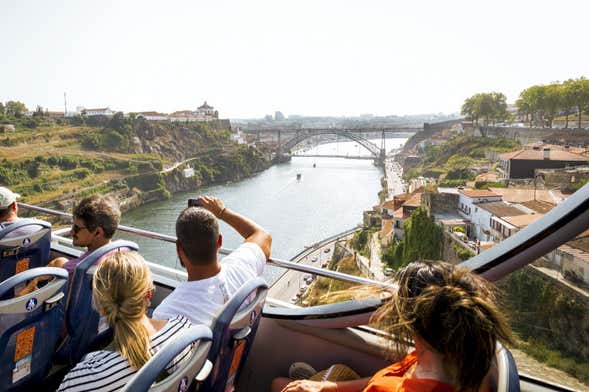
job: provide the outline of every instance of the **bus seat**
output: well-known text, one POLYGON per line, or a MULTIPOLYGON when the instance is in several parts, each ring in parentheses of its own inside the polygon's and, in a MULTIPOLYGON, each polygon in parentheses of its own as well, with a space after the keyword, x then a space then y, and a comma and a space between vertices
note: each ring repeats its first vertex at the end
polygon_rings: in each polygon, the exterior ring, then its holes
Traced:
POLYGON ((77 363, 83 355, 87 353, 91 348, 107 343, 112 338, 112 332, 106 321, 106 317, 100 317, 99 313, 92 307, 92 282, 95 269, 94 264, 106 255, 114 251, 139 250, 138 245, 131 241, 117 240, 103 246, 86 256, 75 268, 67 301, 65 316, 65 324, 67 332, 67 336, 59 347, 57 356, 60 361, 65 361, 73 365, 77 363))
POLYGON ((0 284, 0 297, 11 294, 15 288, 34 278, 42 276, 50 276, 55 277, 42 287, 25 295, 0 301, 0 391, 9 391, 29 387, 42 381, 51 367, 52 357, 60 336, 63 319, 68 277, 68 273, 63 268, 41 267, 22 272, 9 278, 0 284))
POLYGON ((1 282, 19 273, 29 269, 46 266, 49 262, 50 254, 51 232, 51 224, 44 221, 33 219, 19 219, 18 221, 6 226, 0 230, 0 282, 1 282), (18 234, 21 232, 31 230, 31 226, 38 226, 38 230, 27 234, 18 234))
POLYGON ((212 324, 213 336, 212 348, 209 353, 209 359, 213 365, 210 376, 204 380, 198 391, 212 392, 233 391, 240 370, 244 364, 254 339, 260 320, 268 288, 265 280, 259 277, 246 282, 224 306, 212 324))
POLYGON ((492 392, 519 392, 520 388, 519 377, 515 361, 510 351, 498 342, 497 343, 497 352, 496 354, 487 378, 488 386, 488 390, 492 392))
POLYGON ((207 360, 213 335, 209 327, 202 325, 196 325, 182 331, 153 356, 133 377, 126 385, 124 392, 138 392, 151 391, 155 392, 174 391, 186 391, 197 376, 204 379, 213 365, 207 360), (191 358, 183 363, 178 369, 161 381, 156 381, 169 363, 192 343, 193 345, 191 358))

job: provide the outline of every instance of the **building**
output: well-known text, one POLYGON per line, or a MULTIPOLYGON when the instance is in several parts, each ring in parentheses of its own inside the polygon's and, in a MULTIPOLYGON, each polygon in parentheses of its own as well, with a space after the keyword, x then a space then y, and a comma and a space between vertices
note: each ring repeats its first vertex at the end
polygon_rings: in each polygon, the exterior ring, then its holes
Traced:
POLYGON ((277 121, 281 121, 285 119, 285 118, 284 114, 280 111, 276 111, 274 115, 274 120, 277 121))
POLYGON ((532 201, 539 201, 554 205, 558 204, 563 201, 566 197, 558 190, 531 189, 513 188, 500 188, 490 187, 489 189, 496 194, 500 195, 504 201, 511 203, 516 203, 520 204, 532 201))
POLYGON ((142 117, 146 120, 151 121, 169 121, 169 118, 167 114, 154 111, 148 111, 146 112, 140 112, 136 113, 137 118, 142 117))
POLYGON ((92 116, 112 116, 116 113, 108 107, 104 108, 96 108, 90 109, 82 108, 78 108, 80 113, 89 117, 92 116))
POLYGON ((465 189, 459 189, 458 209, 459 215, 463 218, 471 222, 467 230, 467 234, 469 238, 484 240, 489 239, 489 234, 485 233, 484 228, 489 226, 489 212, 479 207, 480 203, 499 202, 502 200, 501 196, 489 190, 465 189))
POLYGON ((544 214, 522 214, 524 215, 508 216, 503 217, 493 216, 491 219, 490 226, 490 230, 493 241, 500 242, 506 238, 510 237, 523 228, 539 219, 544 214))
POLYGON ((205 101, 202 105, 197 108, 196 112, 193 112, 193 116, 194 115, 203 119, 208 120, 218 119, 218 111, 217 111, 205 101))
POLYGON ((536 169, 555 169, 576 166, 580 166, 589 164, 589 157, 571 152, 566 149, 562 150, 555 150, 548 147, 541 148, 536 146, 531 149, 525 149, 513 152, 505 153, 499 155, 499 164, 505 174, 506 178, 515 179, 534 178, 536 169))

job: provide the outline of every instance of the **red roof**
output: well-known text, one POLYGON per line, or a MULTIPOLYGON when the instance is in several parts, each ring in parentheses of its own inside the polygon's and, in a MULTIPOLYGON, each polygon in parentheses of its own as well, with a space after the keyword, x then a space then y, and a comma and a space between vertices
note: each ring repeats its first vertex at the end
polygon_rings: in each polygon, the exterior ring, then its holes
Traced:
POLYGON ((489 190, 481 189, 459 189, 459 192, 463 194, 468 197, 473 198, 494 197, 499 197, 501 196, 489 190))
MULTIPOLYGON (((503 159, 508 160, 545 160, 544 155, 545 151, 541 150, 542 149, 536 150, 523 150, 502 154, 499 156, 503 159)), ((547 151, 548 156, 547 160, 560 161, 589 161, 589 157, 574 153, 562 150, 555 150, 551 149, 547 151)))

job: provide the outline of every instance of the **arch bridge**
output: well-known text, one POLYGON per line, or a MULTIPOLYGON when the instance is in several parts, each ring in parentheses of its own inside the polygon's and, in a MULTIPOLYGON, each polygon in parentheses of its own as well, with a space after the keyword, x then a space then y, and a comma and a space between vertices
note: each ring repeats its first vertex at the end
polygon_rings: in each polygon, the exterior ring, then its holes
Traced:
MULTIPOLYGON (((366 138, 357 134, 350 130, 334 129, 326 128, 328 129, 308 129, 296 131, 295 135, 284 143, 281 143, 280 138, 278 144, 279 154, 286 152, 290 152, 295 146, 305 140, 315 136, 326 135, 335 135, 343 137, 356 142, 370 152, 375 159, 384 158, 386 152, 384 149, 384 142, 381 147, 380 147, 366 138)), ((385 132, 383 129, 382 134, 383 141, 384 140, 385 132)))

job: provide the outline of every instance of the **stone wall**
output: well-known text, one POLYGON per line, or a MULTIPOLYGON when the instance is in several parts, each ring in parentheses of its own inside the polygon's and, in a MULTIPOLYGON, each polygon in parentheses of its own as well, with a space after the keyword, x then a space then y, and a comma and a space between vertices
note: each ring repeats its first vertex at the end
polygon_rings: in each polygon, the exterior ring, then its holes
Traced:
POLYGON ((443 193, 425 192, 422 197, 422 204, 428 212, 428 216, 434 213, 455 212, 457 210, 458 204, 459 195, 455 194, 447 193, 443 193))

